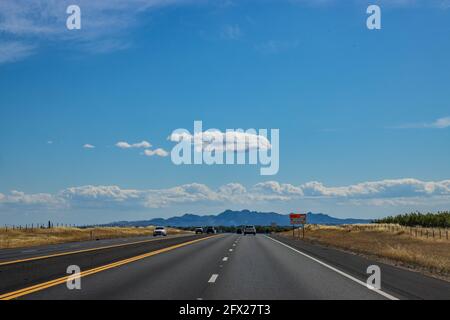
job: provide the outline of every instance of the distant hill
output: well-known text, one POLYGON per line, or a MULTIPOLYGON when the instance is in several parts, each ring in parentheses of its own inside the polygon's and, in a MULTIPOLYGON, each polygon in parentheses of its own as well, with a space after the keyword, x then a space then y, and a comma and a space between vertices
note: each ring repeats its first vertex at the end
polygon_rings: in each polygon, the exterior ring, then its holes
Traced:
MULTIPOLYGON (((259 212, 246 210, 238 211, 227 210, 217 215, 206 215, 202 216, 193 214, 184 214, 183 216, 173 217, 167 219, 157 218, 149 220, 135 221, 121 221, 108 224, 108 226, 144 226, 155 225, 181 227, 204 226, 237 226, 249 224, 251 225, 268 226, 275 222, 279 226, 286 226, 290 225, 289 215, 285 215, 273 212, 259 212)), ((369 223, 373 220, 363 219, 343 219, 332 217, 328 215, 320 213, 307 213, 307 222, 310 224, 322 224, 333 225, 346 224, 369 223)))

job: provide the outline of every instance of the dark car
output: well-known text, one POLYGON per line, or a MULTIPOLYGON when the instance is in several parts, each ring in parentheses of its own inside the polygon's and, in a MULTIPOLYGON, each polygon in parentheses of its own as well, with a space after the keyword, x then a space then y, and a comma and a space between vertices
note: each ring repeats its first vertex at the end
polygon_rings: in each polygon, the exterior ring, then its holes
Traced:
POLYGON ((237 234, 242 234, 243 233, 241 228, 238 228, 236 231, 237 234))
POLYGON ((202 227, 199 227, 195 228, 195 233, 198 234, 203 234, 203 232, 204 232, 202 227))
POLYGON ((213 227, 207 227, 206 232, 208 234, 215 234, 217 232, 215 228, 213 227))

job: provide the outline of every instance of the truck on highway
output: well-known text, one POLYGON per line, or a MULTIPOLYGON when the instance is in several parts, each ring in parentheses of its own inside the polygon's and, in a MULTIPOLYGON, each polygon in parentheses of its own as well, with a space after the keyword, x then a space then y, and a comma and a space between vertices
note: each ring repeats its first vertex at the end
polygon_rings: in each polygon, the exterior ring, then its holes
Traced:
POLYGON ((256 230, 255 226, 251 225, 247 225, 246 227, 245 225, 244 231, 244 235, 251 234, 256 235, 256 230))

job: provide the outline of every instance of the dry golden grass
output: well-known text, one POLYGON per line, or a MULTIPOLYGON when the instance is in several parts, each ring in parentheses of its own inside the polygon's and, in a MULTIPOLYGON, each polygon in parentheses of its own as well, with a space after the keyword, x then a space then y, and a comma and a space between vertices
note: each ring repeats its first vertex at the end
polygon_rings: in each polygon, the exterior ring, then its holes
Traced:
MULTIPOLYGON (((439 275, 447 279, 450 279, 450 241, 445 239, 437 239, 418 237, 409 234, 408 229, 391 232, 384 228, 372 229, 374 227, 369 225, 325 226, 318 226, 308 225, 305 230, 305 239, 308 241, 331 246, 353 252, 381 258, 393 263, 439 275)), ((292 237, 292 230, 281 234, 285 236, 292 237)))
MULTIPOLYGON (((106 239, 132 237, 151 235, 153 234, 154 227, 136 228, 102 227, 96 227, 83 229, 71 227, 55 227, 57 228, 45 229, 36 228, 32 230, 18 229, 13 230, 11 229, 0 228, 0 249, 29 247, 43 245, 64 243, 66 242, 85 241, 93 239, 106 239)), ((168 234, 174 234, 185 233, 188 231, 178 230, 180 229, 167 228, 168 234)))

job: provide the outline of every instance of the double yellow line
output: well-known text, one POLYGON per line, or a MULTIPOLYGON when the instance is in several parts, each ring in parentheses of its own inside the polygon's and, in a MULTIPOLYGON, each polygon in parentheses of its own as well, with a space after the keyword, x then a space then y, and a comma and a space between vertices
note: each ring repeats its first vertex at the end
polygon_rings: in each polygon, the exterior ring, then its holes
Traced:
POLYGON ((0 300, 10 300, 33 293, 39 291, 61 284, 66 283, 68 279, 72 280, 94 274, 103 271, 117 267, 152 256, 169 251, 192 244, 209 239, 217 236, 211 236, 186 242, 161 249, 153 251, 130 258, 95 268, 91 269, 81 272, 79 276, 70 275, 46 282, 25 288, 15 291, 0 295, 0 300))
MULTIPOLYGON (((154 239, 144 240, 126 243, 99 247, 92 248, 88 249, 84 249, 66 252, 52 254, 21 259, 9 261, 0 262, 0 266, 15 264, 19 263, 32 261, 50 258, 63 256, 81 253, 90 252, 94 251, 107 249, 121 247, 150 242, 159 241, 163 240, 163 238, 154 239)), ((178 238, 184 236, 176 236, 168 238, 171 239, 178 238)))

